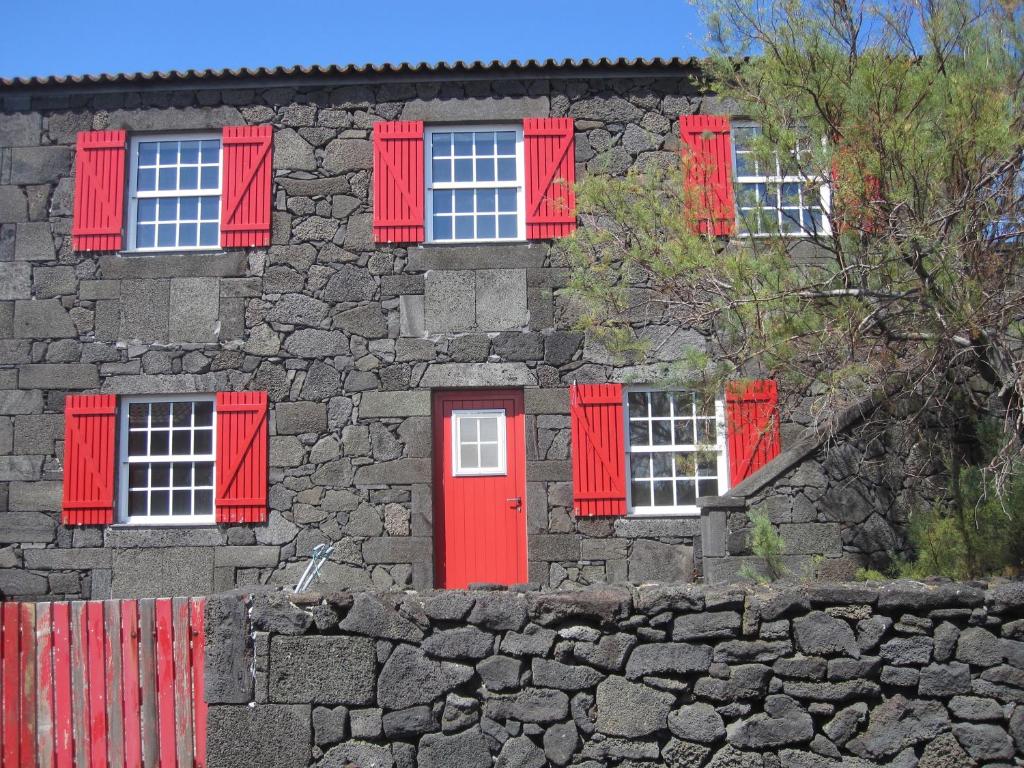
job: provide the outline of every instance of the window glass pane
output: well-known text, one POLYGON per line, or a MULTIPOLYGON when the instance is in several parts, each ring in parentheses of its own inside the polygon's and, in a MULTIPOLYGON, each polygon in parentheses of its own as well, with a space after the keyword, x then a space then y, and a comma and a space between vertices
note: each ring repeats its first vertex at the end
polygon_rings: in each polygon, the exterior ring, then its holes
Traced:
POLYGON ((439 240, 447 240, 452 239, 452 217, 443 216, 445 217, 435 216, 433 222, 433 238, 439 240))
POLYGON ((212 425, 213 405, 212 401, 197 401, 194 406, 194 423, 198 426, 205 426, 212 425))
POLYGON ((492 239, 496 237, 496 216, 481 216, 477 218, 477 238, 484 239, 492 239))
POLYGON ((153 491, 150 495, 150 515, 156 516, 159 515, 167 515, 169 510, 169 491, 153 491))
POLYGON ((194 223, 184 223, 179 226, 179 234, 178 245, 185 247, 192 247, 197 245, 198 225, 194 223))
POLYGON ((630 417, 641 416, 646 416, 648 411, 647 404, 647 393, 643 392, 628 392, 627 399, 630 417))
POLYGON ((134 488, 143 488, 148 486, 148 464, 131 464, 129 467, 128 477, 129 487, 134 488))
POLYGON ((473 134, 469 132, 456 132, 453 136, 454 153, 456 156, 465 157, 472 155, 473 139, 473 134))
POLYGON ((673 392, 671 396, 675 417, 688 416, 692 413, 694 403, 694 394, 687 392, 673 392))
POLYGON ((148 494, 144 491, 140 492, 133 492, 129 493, 128 504, 128 514, 133 516, 140 515, 147 515, 148 511, 147 507, 148 499, 148 494))
POLYGON ((178 430, 174 430, 172 440, 172 453, 178 455, 188 455, 191 450, 191 435, 190 431, 178 430))
POLYGON ((691 505, 695 504, 696 492, 696 484, 694 480, 680 480, 676 482, 677 503, 680 505, 691 505))
POLYGON ((185 462, 178 462, 172 465, 172 470, 173 486, 177 488, 186 487, 190 487, 192 480, 192 464, 185 462))
POLYGON ((474 237, 473 216, 457 216, 455 219, 455 239, 471 239, 474 237))
POLYGON ((159 168, 158 179, 158 190, 173 190, 177 189, 177 167, 165 168, 159 168))
POLYGON ((159 488, 165 488, 170 486, 170 465, 163 463, 150 465, 150 487, 159 488))
POLYGON ((166 427, 170 425, 170 412, 171 404, 166 402, 155 402, 150 405, 150 425, 153 427, 166 427))
POLYGON ((469 182, 473 181, 473 161, 470 159, 456 159, 454 163, 455 169, 454 181, 458 182, 469 182))
POLYGON ((173 515, 186 515, 191 514, 191 498, 192 494, 191 490, 182 490, 180 491, 174 491, 172 497, 172 509, 171 511, 173 515))
POLYGON ((633 506, 640 507, 647 507, 651 506, 651 487, 649 482, 637 482, 635 481, 631 483, 631 502, 633 506))
POLYGON ((213 482, 213 465, 209 463, 201 462, 195 464, 195 474, 194 481, 196 486, 212 486, 213 482))
POLYGON ((698 495, 703 496, 714 496, 719 495, 718 484, 717 478, 710 480, 702 480, 698 481, 698 495))
POLYGON ((192 190, 197 188, 198 184, 198 167, 182 167, 180 170, 180 177, 179 188, 185 190, 192 190))
POLYGON ((518 233, 517 231, 518 227, 516 216, 510 215, 503 215, 499 217, 499 228, 498 237, 507 239, 517 237, 518 233))
POLYGON ((212 430, 196 430, 194 434, 194 453, 197 455, 208 454, 212 453, 212 430))
POLYGON ((460 446, 460 467, 463 469, 478 469, 477 456, 477 448, 476 444, 469 444, 460 446))
POLYGON ((146 427, 148 423, 149 406, 145 403, 131 403, 129 406, 129 428, 146 427))
POLYGON ((432 173, 433 181, 438 182, 449 182, 452 180, 451 171, 451 161, 447 159, 441 160, 433 160, 432 173))
POLYGON ((677 420, 674 422, 675 432, 675 444, 680 445, 690 445, 694 444, 694 424, 692 419, 687 419, 683 420, 677 420))
POLYGON ((664 392, 651 392, 650 396, 651 412, 652 416, 661 416, 666 417, 670 415, 669 395, 664 392))
POLYGON ((455 210, 460 213, 473 212, 474 208, 474 191, 469 189, 462 189, 454 191, 455 205, 455 210))
POLYGON ((432 154, 434 157, 451 156, 451 133, 434 133, 432 136, 432 154))
POLYGON ((515 155, 515 132, 509 131, 500 131, 496 133, 496 146, 497 154, 502 155, 515 155))
POLYGON ((478 189, 476 192, 476 210, 479 212, 491 212, 495 211, 496 199, 494 189, 478 189))
POLYGON ((211 490, 197 490, 194 494, 194 513, 197 515, 209 515, 213 513, 213 496, 211 490))
POLYGON ((219 216, 220 198, 216 196, 205 196, 200 199, 200 206, 201 218, 208 221, 212 220, 216 221, 219 216))
POLYGON ((169 436, 167 431, 155 431, 150 434, 150 455, 154 455, 163 456, 168 455, 169 449, 169 436))
POLYGON ((133 432, 129 432, 128 443, 128 451, 130 456, 141 456, 148 455, 147 445, 148 437, 146 432, 133 432))
POLYGON ((716 443, 717 437, 715 420, 710 419, 700 419, 697 423, 697 443, 704 445, 712 445, 716 443))
POLYGON ((453 199, 453 194, 451 190, 433 191, 433 209, 435 213, 449 213, 452 211, 453 199))
POLYGON ((497 162, 498 170, 497 177, 499 181, 512 181, 516 180, 516 163, 514 158, 499 158, 497 162))
POLYGON ((635 479, 640 478, 647 478, 651 477, 650 454, 632 454, 630 457, 630 463, 631 477, 635 479))
POLYGON ((481 457, 480 462, 481 468, 489 468, 494 469, 499 466, 498 449, 498 445, 485 443, 480 446, 481 457))
POLYGON ((219 166, 203 166, 201 172, 201 189, 215 189, 218 187, 219 179, 219 166))
POLYGON ((138 226, 136 233, 136 247, 141 248, 149 248, 154 247, 156 230, 155 226, 150 224, 143 224, 138 226))
POLYGON ((497 417, 487 417, 480 420, 479 425, 479 436, 481 441, 496 441, 498 437, 498 421, 497 417))
POLYGON ((697 474, 701 477, 713 477, 717 476, 717 462, 716 458, 707 456, 706 454, 701 454, 697 461, 697 474))
POLYGON ((180 162, 183 164, 198 164, 199 160, 199 141, 183 141, 180 145, 180 162))
POLYGON ((495 134, 492 132, 477 132, 475 135, 476 151, 476 156, 489 155, 493 155, 495 147, 495 134))
POLYGON ((494 181, 495 177, 494 166, 494 160, 490 158, 476 159, 476 181, 494 181))
POLYGON ((515 212, 517 209, 517 191, 514 189, 500 189, 497 191, 498 197, 498 210, 501 212, 515 212))
POLYGON ((203 246, 216 246, 218 243, 218 225, 215 223, 205 223, 200 225, 200 240, 199 244, 203 246))
POLYGON ((156 168, 140 168, 138 172, 137 183, 138 190, 143 191, 154 191, 156 188, 156 168))
POLYGON ((665 446, 672 444, 671 422, 668 420, 654 420, 652 423, 652 441, 654 445, 665 446))
POLYGON ((175 231, 177 227, 173 224, 161 224, 158 228, 158 234, 157 245, 160 247, 173 247, 176 243, 175 231))
POLYGON ((653 483, 654 499, 654 506, 674 506, 673 482, 670 479, 665 481, 656 481, 653 483))
POLYGON ((157 155, 158 145, 154 142, 141 142, 138 146, 138 162, 139 166, 154 166, 157 162, 157 155))
POLYGON ((204 163, 219 163, 219 158, 220 141, 216 140, 203 140, 201 143, 201 161, 204 163))
POLYGON ((185 197, 180 199, 179 212, 179 216, 181 220, 194 220, 198 219, 199 205, 199 198, 195 197, 185 197))
POLYGON ((463 443, 468 442, 475 442, 479 440, 478 421, 475 417, 460 417, 460 438, 463 443))
POLYGON ((157 217, 157 200, 150 198, 148 199, 141 199, 138 201, 137 216, 138 221, 143 222, 148 222, 155 221, 157 217))
POLYGON ((630 421, 630 446, 645 446, 649 445, 649 422, 645 420, 640 421, 630 421))
POLYGON ((676 477, 690 477, 694 476, 696 468, 696 460, 693 453, 685 452, 675 453, 673 462, 675 470, 676 477))
POLYGON ((158 202, 158 219, 161 221, 172 221, 176 219, 177 215, 177 198, 161 198, 158 202))
POLYGON ((660 452, 651 454, 653 477, 673 477, 673 454, 665 452, 660 452))

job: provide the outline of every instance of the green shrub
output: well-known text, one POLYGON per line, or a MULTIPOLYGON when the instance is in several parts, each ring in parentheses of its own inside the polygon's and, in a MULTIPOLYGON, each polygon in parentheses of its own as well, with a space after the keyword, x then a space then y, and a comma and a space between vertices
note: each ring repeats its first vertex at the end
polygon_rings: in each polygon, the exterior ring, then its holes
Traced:
POLYGON ((854 578, 858 581, 883 581, 887 580, 887 576, 878 570, 867 568, 859 568, 856 572, 854 578))
MULTIPOLYGON (((772 582, 787 574, 788 570, 783 563, 782 557, 785 553, 785 542, 767 515, 759 512, 749 511, 748 516, 752 526, 746 543, 753 553, 764 560, 768 577, 772 582)), ((762 581, 758 574, 751 569, 745 567, 739 572, 742 576, 762 581)))

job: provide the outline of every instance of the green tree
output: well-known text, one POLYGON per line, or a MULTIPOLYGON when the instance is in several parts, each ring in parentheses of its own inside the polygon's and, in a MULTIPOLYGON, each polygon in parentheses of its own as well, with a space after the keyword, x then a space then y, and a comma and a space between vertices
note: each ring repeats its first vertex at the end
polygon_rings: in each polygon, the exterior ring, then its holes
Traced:
MULTIPOLYGON (((581 309, 581 325, 626 355, 641 346, 636 331, 651 314, 702 332, 708 343, 680 360, 674 377, 719 391, 726 378, 769 375, 781 380, 780 392, 795 398, 814 393, 819 423, 870 393, 887 392, 886 420, 899 420, 904 431, 920 436, 938 415, 975 419, 997 415, 1003 428, 992 468, 1009 467, 1024 434, 1024 295, 1021 268, 1024 216, 1020 170, 1024 153, 1022 5, 984 0, 899 0, 881 5, 855 0, 701 0, 711 31, 700 86, 713 96, 701 111, 715 114, 726 104, 762 127, 752 139, 753 156, 763 163, 781 162, 810 195, 826 183, 832 192, 823 227, 799 238, 763 222, 765 235, 724 240, 693 233, 706 214, 700 195, 684 189, 682 171, 634 173, 623 179, 593 174, 578 184, 578 209, 586 224, 562 244, 573 268, 571 289, 581 309)), ((757 225, 758 206, 753 206, 740 227, 757 225)))

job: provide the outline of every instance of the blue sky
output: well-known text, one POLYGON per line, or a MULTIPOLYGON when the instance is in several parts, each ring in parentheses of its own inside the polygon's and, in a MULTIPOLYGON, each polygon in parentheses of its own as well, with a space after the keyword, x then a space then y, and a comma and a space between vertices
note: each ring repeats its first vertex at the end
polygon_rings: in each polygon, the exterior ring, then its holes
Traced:
POLYGON ((201 0, 121 0, 4 0, 2 14, 3 44, 0 48, 0 76, 18 76, 304 64, 412 62, 452 60, 692 55, 699 52, 703 34, 696 10, 684 0, 517 0, 510 2, 486 0, 320 0, 315 17, 302 11, 313 4, 292 0, 201 0))

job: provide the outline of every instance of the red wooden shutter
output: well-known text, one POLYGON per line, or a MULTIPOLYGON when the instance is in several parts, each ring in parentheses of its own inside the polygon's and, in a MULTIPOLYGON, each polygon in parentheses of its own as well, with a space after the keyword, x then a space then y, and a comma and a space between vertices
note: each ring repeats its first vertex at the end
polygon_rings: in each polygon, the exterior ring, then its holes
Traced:
POLYGON ((625 455, 622 388, 621 384, 580 384, 571 386, 571 419, 574 508, 578 516, 609 516, 626 514, 625 455))
POLYGON ((75 187, 72 234, 74 251, 115 251, 122 249, 122 236, 125 190, 126 131, 122 130, 80 132, 77 137, 75 187))
POLYGON ((269 124, 253 126, 229 126, 222 129, 221 248, 261 247, 269 245, 271 224, 272 128, 269 124))
POLYGON ((373 223, 374 241, 378 243, 416 243, 424 241, 424 125, 422 121, 375 122, 373 131, 374 151, 374 184, 373 223))
POLYGON ((116 397, 112 395, 68 395, 65 399, 65 434, 62 520, 66 525, 109 524, 113 522, 116 418, 116 397))
POLYGON ((570 118, 537 118, 523 120, 525 172, 527 239, 548 239, 568 236, 576 229, 575 184, 574 121, 570 118))
POLYGON ((727 385, 726 394, 727 443, 730 472, 730 487, 735 486, 761 468, 779 454, 781 447, 777 386, 774 380, 755 380, 750 382, 737 382, 727 385))
POLYGON ((732 180, 732 159, 729 118, 723 116, 701 115, 681 115, 679 121, 687 189, 697 207, 696 229, 699 233, 726 236, 733 233, 735 224, 735 210, 732 180))
POLYGON ((247 392, 220 392, 216 393, 217 433, 216 466, 216 519, 218 523, 261 522, 266 521, 268 473, 268 460, 267 393, 262 391, 247 392))

